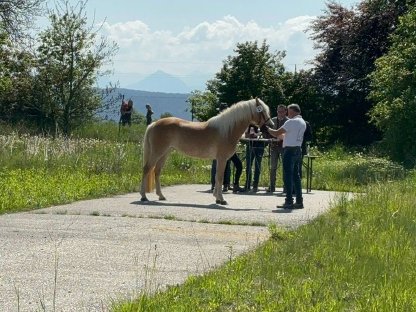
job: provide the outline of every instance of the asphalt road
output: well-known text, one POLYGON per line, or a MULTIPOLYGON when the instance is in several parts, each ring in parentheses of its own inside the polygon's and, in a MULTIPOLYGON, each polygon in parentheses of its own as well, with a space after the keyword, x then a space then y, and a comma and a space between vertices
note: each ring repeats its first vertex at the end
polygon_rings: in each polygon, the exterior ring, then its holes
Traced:
POLYGON ((190 275, 202 274, 226 262, 231 258, 254 248, 270 236, 266 224, 274 222, 283 227, 295 227, 304 224, 327 210, 341 195, 333 192, 315 191, 304 195, 305 209, 291 211, 275 208, 285 199, 262 191, 256 194, 238 194, 226 193, 227 206, 216 205, 208 185, 182 185, 163 188, 167 201, 158 201, 156 194, 148 194, 149 202, 144 204, 139 201, 140 196, 137 192, 120 196, 83 201, 22 213, 9 214, 0 216, 0 311, 106 311, 112 302, 131 297, 141 292, 162 289, 166 286, 181 283, 190 275))

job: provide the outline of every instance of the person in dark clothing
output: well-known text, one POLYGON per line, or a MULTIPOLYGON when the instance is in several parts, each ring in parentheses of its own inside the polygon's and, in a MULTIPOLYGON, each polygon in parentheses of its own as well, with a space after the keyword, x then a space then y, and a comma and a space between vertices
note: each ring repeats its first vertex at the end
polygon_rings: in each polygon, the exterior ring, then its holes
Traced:
MULTIPOLYGON (((302 160, 301 165, 302 163, 303 165, 303 160, 304 156, 308 154, 308 145, 313 138, 313 134, 312 129, 309 122, 305 120, 306 128, 304 134, 302 143, 301 147, 302 151, 302 160)), ((299 170, 300 178, 302 178, 302 167, 304 166, 300 165, 299 170)))
POLYGON ((245 133, 245 138, 252 139, 247 143, 246 152, 246 179, 245 190, 250 192, 251 181, 253 186, 251 190, 253 192, 257 192, 260 176, 262 159, 264 154, 264 150, 266 145, 265 142, 261 141, 255 140, 261 136, 262 132, 260 132, 258 127, 254 125, 249 125, 245 133), (254 162, 254 176, 252 176, 252 172, 253 160, 254 162))
POLYGON ((130 127, 131 125, 131 117, 133 110, 133 102, 131 99, 127 102, 123 100, 122 103, 120 110, 120 114, 121 114, 120 118, 120 122, 122 126, 125 126, 127 123, 130 127))
MULTIPOLYGON (((243 192, 246 190, 240 187, 239 182, 242 172, 243 167, 240 159, 236 153, 234 153, 231 158, 227 161, 224 173, 223 192, 227 192, 230 188, 231 176, 231 168, 230 163, 232 162, 235 168, 235 172, 232 189, 234 193, 243 192)), ((211 168, 211 190, 213 190, 215 186, 216 164, 216 160, 213 160, 211 168)))
POLYGON ((148 104, 146 104, 146 111, 147 109, 146 116, 146 124, 147 126, 151 124, 152 122, 152 116, 154 113, 152 110, 151 106, 148 104))
MULTIPOLYGON (((276 180, 277 171, 278 163, 280 158, 283 153, 283 138, 284 137, 280 136, 270 143, 270 183, 267 192, 271 193, 275 192, 276 180)), ((275 125, 273 129, 279 129, 288 119, 286 105, 280 104, 277 108, 277 116, 272 119, 275 125)))

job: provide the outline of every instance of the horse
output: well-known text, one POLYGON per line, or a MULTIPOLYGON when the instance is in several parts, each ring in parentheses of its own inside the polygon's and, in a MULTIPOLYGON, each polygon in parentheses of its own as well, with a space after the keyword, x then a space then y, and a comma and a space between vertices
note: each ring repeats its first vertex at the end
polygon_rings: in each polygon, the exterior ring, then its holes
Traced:
POLYGON ((270 116, 270 109, 259 97, 245 101, 241 101, 224 110, 219 114, 204 122, 195 121, 189 121, 174 117, 163 118, 150 124, 146 130, 143 141, 143 169, 140 195, 142 202, 148 201, 145 193, 153 191, 152 181, 154 181, 159 200, 166 200, 161 191, 160 178, 162 168, 171 149, 175 149, 188 156, 206 159, 217 159, 215 186, 213 193, 217 204, 227 205, 222 193, 223 178, 226 162, 235 152, 237 144, 242 135, 249 124, 255 124, 260 127, 264 125, 273 126, 270 116))

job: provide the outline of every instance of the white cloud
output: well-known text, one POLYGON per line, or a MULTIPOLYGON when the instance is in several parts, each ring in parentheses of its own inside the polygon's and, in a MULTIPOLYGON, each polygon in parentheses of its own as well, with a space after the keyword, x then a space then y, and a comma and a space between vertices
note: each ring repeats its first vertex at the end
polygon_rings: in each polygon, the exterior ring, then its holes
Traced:
POLYGON ((114 41, 119 45, 120 49, 114 60, 114 68, 116 76, 131 73, 147 75, 159 70, 181 77, 185 77, 195 72, 210 74, 217 72, 221 67, 222 63, 229 55, 233 55, 233 50, 237 43, 256 40, 261 44, 264 39, 270 46, 271 51, 287 50, 287 56, 283 62, 289 71, 293 69, 295 63, 299 69, 305 66, 304 61, 312 59, 314 52, 312 48, 312 43, 304 32, 314 18, 310 16, 302 16, 291 19, 275 27, 262 27, 253 20, 245 24, 239 22, 234 16, 227 16, 212 23, 204 22, 194 26, 185 28, 180 33, 174 33, 168 30, 162 31, 152 31, 149 26, 140 21, 132 21, 113 24, 105 23, 103 29, 104 33, 110 41, 114 41))

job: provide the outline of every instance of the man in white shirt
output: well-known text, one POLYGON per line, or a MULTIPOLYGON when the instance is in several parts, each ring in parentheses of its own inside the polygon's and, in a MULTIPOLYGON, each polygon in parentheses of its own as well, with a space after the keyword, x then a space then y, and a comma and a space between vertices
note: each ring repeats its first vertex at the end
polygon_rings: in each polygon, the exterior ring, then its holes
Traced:
POLYGON ((286 121, 279 129, 275 130, 268 127, 267 129, 269 133, 275 137, 284 134, 283 143, 283 156, 282 160, 283 166, 283 179, 286 190, 286 195, 285 204, 276 206, 279 208, 291 209, 295 208, 300 209, 304 207, 303 202, 301 180, 299 172, 299 169, 301 165, 302 153, 301 147, 304 133, 306 128, 306 124, 301 115, 301 111, 298 104, 291 104, 287 107, 289 120, 286 121), (296 202, 293 204, 293 199, 292 192, 288 191, 294 189, 296 197, 296 202))

